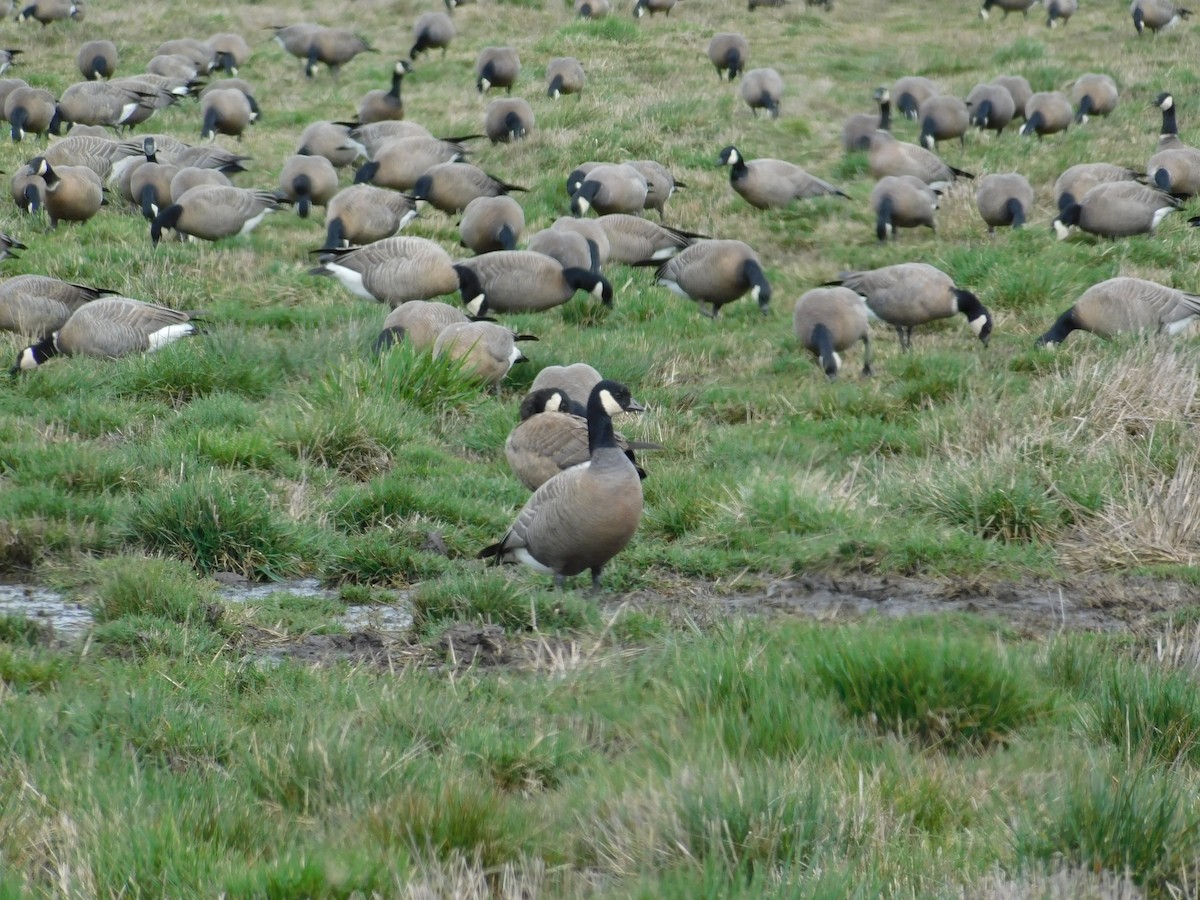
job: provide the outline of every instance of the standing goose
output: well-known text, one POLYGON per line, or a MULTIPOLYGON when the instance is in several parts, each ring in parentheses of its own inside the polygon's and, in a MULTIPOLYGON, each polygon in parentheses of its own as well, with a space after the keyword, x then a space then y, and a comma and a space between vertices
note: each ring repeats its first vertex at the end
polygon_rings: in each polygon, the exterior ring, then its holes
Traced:
POLYGON ((648 13, 652 16, 660 12, 668 16, 671 10, 674 6, 677 0, 637 0, 633 9, 633 14, 635 18, 640 18, 648 13))
POLYGON ((447 162, 430 167, 417 181, 412 190, 412 198, 426 201, 439 210, 450 214, 460 213, 472 199, 482 196, 495 196, 513 191, 525 191, 525 188, 505 183, 470 164, 463 162, 447 162))
POLYGON ((751 205, 759 209, 784 208, 796 200, 829 195, 848 197, 842 190, 810 174, 798 166, 780 159, 762 158, 747 162, 736 147, 731 145, 723 149, 718 158, 718 164, 730 167, 730 183, 734 191, 751 205))
POLYGON ((598 271, 600 267, 599 251, 595 243, 588 241, 581 233, 555 228, 547 228, 532 235, 527 242, 528 251, 541 253, 558 261, 565 268, 582 268, 598 271))
POLYGON ((983 130, 993 130, 999 135, 1015 116, 1016 110, 1012 95, 1006 88, 995 84, 977 84, 969 94, 966 103, 971 112, 970 119, 971 124, 983 130))
POLYGON ((546 67, 547 95, 552 99, 559 99, 562 95, 573 94, 581 95, 586 83, 586 75, 580 62, 574 57, 555 57, 550 60, 546 67))
POLYGON ((442 12, 427 12, 418 17, 413 28, 414 42, 410 50, 409 57, 415 61, 418 55, 430 49, 440 48, 444 59, 448 47, 456 35, 456 29, 449 15, 442 12))
POLYGON ((1061 209, 1052 226, 1060 240, 1068 237, 1070 225, 1100 236, 1112 238, 1143 234, 1152 234, 1164 216, 1182 207, 1182 202, 1156 189, 1133 182, 1118 181, 1099 184, 1089 190, 1080 200, 1061 209))
POLYGON ((917 145, 899 141, 890 133, 890 92, 885 88, 875 92, 880 108, 880 119, 878 127, 872 136, 868 157, 868 168, 872 177, 878 179, 888 176, 913 176, 931 185, 948 185, 957 177, 973 178, 973 175, 948 165, 930 151, 917 145))
POLYGON ((818 358, 828 379, 835 380, 842 365, 839 351, 844 351, 860 340, 863 344, 864 359, 862 373, 864 377, 872 375, 869 315, 862 297, 847 287, 818 287, 808 291, 797 300, 793 310, 793 331, 802 346, 818 358))
POLYGON ((151 224, 151 240, 154 245, 160 243, 163 229, 172 229, 178 234, 210 241, 235 235, 246 236, 268 215, 279 208, 280 200, 275 194, 264 191, 216 185, 202 185, 193 188, 174 198, 172 204, 161 211, 151 224))
POLYGON ((1151 331, 1178 334, 1200 318, 1200 295, 1185 292, 1143 279, 1127 277, 1116 277, 1092 286, 1080 296, 1072 307, 1063 313, 1049 330, 1038 339, 1038 346, 1061 344, 1073 330, 1084 330, 1105 338, 1124 332, 1137 331, 1151 331))
POLYGON ((484 94, 493 87, 505 88, 509 94, 521 71, 521 64, 517 52, 511 47, 499 47, 489 46, 482 49, 478 55, 475 64, 476 86, 479 93, 484 94))
POLYGON ((635 214, 644 210, 648 194, 648 183, 644 175, 629 164, 600 164, 589 170, 571 198, 571 212, 578 217, 593 209, 600 215, 619 214, 635 214))
POLYGON ((417 350, 432 350, 438 336, 447 326, 472 321, 459 308, 446 303, 433 301, 411 300, 393 308, 384 321, 381 331, 374 344, 376 354, 405 339, 417 350))
POLYGON ((564 579, 590 569, 593 591, 600 590, 603 567, 629 543, 638 528, 644 501, 638 471, 616 442, 611 417, 621 411, 640 409, 625 386, 612 381, 601 381, 593 390, 586 403, 590 461, 560 472, 541 485, 528 500, 501 541, 481 550, 480 558, 493 557, 497 563, 521 562, 542 573, 553 575, 556 587, 563 588, 564 579))
POLYGON ((665 204, 678 188, 685 188, 686 184, 676 180, 670 170, 655 160, 636 160, 626 163, 641 174, 647 183, 647 196, 643 203, 643 210, 655 209, 662 221, 664 217, 665 204))
POLYGON ((438 335, 431 350, 434 357, 447 356, 454 360, 461 360, 464 373, 471 375, 484 384, 498 389, 499 383, 508 373, 512 366, 527 359, 517 346, 517 342, 538 339, 531 335, 517 334, 505 327, 490 321, 470 321, 448 325, 438 335))
POLYGON ((361 157, 367 156, 367 151, 364 145, 350 136, 351 126, 327 121, 316 121, 307 126, 301 134, 297 144, 296 153, 302 155, 324 156, 336 167, 340 168, 352 165, 361 157))
POLYGON ((77 65, 81 73, 86 80, 110 79, 115 74, 119 61, 119 54, 116 46, 111 40, 93 40, 84 43, 80 48, 77 55, 77 65))
POLYGON ((890 91, 891 96, 895 98, 896 108, 902 116, 909 119, 917 120, 921 103, 934 96, 941 94, 941 87, 935 82, 923 76, 905 76, 896 80, 891 86, 890 91))
POLYGON ((534 113, 529 103, 522 98, 503 98, 490 102, 484 112, 484 130, 489 139, 494 143, 509 143, 526 138, 533 129, 535 124, 534 113))
POLYGON ((140 157, 143 143, 124 145, 110 138, 91 135, 77 135, 73 134, 49 145, 42 155, 54 166, 69 165, 81 165, 90 168, 103 178, 118 174, 115 167, 120 163, 133 161, 140 157))
MULTIPOLYGON (((603 222, 606 217, 601 217, 597 219, 582 219, 571 216, 561 216, 551 224, 551 229, 577 233, 596 247, 597 261, 595 268, 599 269, 609 261, 611 248, 607 230, 604 226, 603 222)), ((654 224, 640 217, 624 216, 630 221, 652 225, 654 224)), ((585 396, 585 392, 578 395, 585 396)))
POLYGON ((1154 102, 1162 111, 1162 126, 1157 150, 1147 162, 1147 175, 1157 188, 1184 199, 1200 192, 1200 150, 1184 143, 1178 136, 1175 100, 1169 92, 1162 92, 1154 102))
MULTIPOLYGON (((385 238, 362 247, 343 249, 324 248, 321 252, 322 263, 308 272, 313 275, 333 277, 354 296, 384 303, 394 307, 415 300, 426 300, 452 293, 459 289, 459 277, 450 256, 437 243, 421 237, 400 236, 385 238)), ((483 314, 482 304, 466 305, 473 315, 483 314)))
POLYGON ((1118 88, 1112 78, 1103 74, 1089 73, 1080 76, 1073 85, 1071 98, 1076 108, 1075 122, 1082 124, 1086 123, 1090 116, 1107 116, 1116 108, 1119 96, 1118 88))
POLYGON ((411 190, 422 176, 434 166, 442 163, 463 161, 468 150, 462 144, 425 136, 411 136, 393 139, 381 147, 372 160, 363 164, 355 174, 355 183, 361 184, 365 183, 400 191, 411 190))
POLYGON ((293 25, 283 26, 271 26, 274 33, 273 39, 289 54, 302 60, 307 60, 312 38, 322 27, 312 23, 298 23, 293 25))
MULTIPOLYGON (((600 372, 587 363, 574 363, 566 365, 549 365, 540 370, 535 378, 525 399, 531 402, 532 393, 546 389, 558 389, 571 397, 589 397, 594 386, 604 379, 600 372)), ((586 406, 570 398, 564 408, 582 416, 586 416, 586 406)))
POLYGON ((1144 180, 1144 176, 1135 170, 1126 167, 1105 163, 1082 163, 1070 167, 1059 176, 1054 185, 1054 192, 1057 208, 1061 211, 1076 203, 1093 187, 1101 183, 1116 182, 1135 182, 1144 180))
POLYGON ((23 8, 17 16, 17 22, 24 22, 33 19, 46 26, 52 22, 68 19, 79 19, 83 17, 83 11, 74 0, 35 0, 23 8))
POLYGON ((1157 150, 1175 149, 1188 146, 1179 138, 1178 131, 1176 108, 1174 97, 1168 92, 1162 92, 1155 98, 1154 105, 1162 111, 1162 123, 1157 150))
POLYGON ((1130 11, 1137 34, 1141 36, 1147 27, 1157 35, 1158 31, 1165 29, 1190 16, 1192 11, 1178 6, 1171 0, 1133 0, 1130 7, 1130 11))
POLYGON ((405 115, 404 105, 401 96, 401 84, 404 77, 412 68, 408 61, 402 59, 393 66, 390 90, 374 89, 366 93, 358 105, 358 121, 362 124, 369 124, 382 121, 402 120, 405 115))
POLYGON ((1047 20, 1046 25, 1050 28, 1056 27, 1060 22, 1065 26, 1073 14, 1078 11, 1078 0, 1046 0, 1047 20))
POLYGON ((236 76, 239 68, 248 60, 252 52, 251 48, 243 36, 237 33, 224 32, 213 35, 205 42, 213 54, 214 60, 213 70, 222 70, 232 77, 236 76))
POLYGON ((924 226, 929 227, 936 235, 935 213, 938 206, 938 196, 932 188, 920 179, 910 175, 882 177, 875 185, 870 196, 870 205, 876 216, 876 237, 881 242, 897 238, 896 228, 914 228, 924 226))
POLYGON ((662 225, 643 218, 627 214, 608 214, 594 220, 602 229, 607 239, 608 253, 601 252, 606 261, 631 265, 665 261, 704 237, 662 225))
POLYGON ((305 156, 296 154, 285 159, 279 178, 279 186, 287 200, 295 204, 298 215, 306 219, 312 205, 325 207, 338 191, 338 177, 332 163, 320 156, 305 156))
POLYGON ((12 331, 33 339, 42 340, 61 328, 76 310, 85 304, 116 292, 74 284, 44 275, 27 274, 15 276, 0 283, 0 331, 12 331))
POLYGON ((744 242, 733 240, 699 240, 661 264, 656 272, 656 283, 667 287, 674 292, 698 303, 703 314, 715 319, 718 315, 721 307, 749 293, 763 315, 768 314, 771 290, 756 252, 744 242), (704 307, 705 302, 710 305, 711 311, 704 307))
POLYGON ((235 89, 222 89, 206 93, 200 100, 202 120, 201 140, 213 140, 217 133, 234 136, 241 140, 242 134, 254 118, 248 97, 242 91, 235 89))
POLYGON ((203 318, 201 313, 179 311, 125 297, 102 297, 80 306, 61 327, 49 337, 21 351, 11 373, 32 369, 57 355, 117 358, 137 353, 152 352, 176 340, 199 332, 192 320, 203 318))
POLYGON ((1034 93, 1025 104, 1025 123, 1019 131, 1024 137, 1035 133, 1040 141, 1045 135, 1064 131, 1068 129, 1074 117, 1070 99, 1061 91, 1034 93))
POLYGON ((565 268, 553 258, 533 251, 503 251, 482 254, 455 264, 463 302, 471 311, 485 309, 500 312, 526 312, 543 311, 566 303, 580 290, 586 291, 610 308, 613 302, 613 286, 600 274, 589 269, 565 268))
POLYGON ((325 248, 330 249, 369 244, 395 235, 417 215, 413 200, 397 192, 363 184, 357 184, 342 189, 329 200, 326 209, 326 222, 327 232, 325 248))
POLYGON ((45 89, 30 87, 18 87, 7 95, 2 106, 4 117, 10 124, 12 141, 20 143, 26 134, 40 136, 48 132, 55 113, 55 97, 45 89))
POLYGON ((966 103, 961 99, 952 95, 937 95, 922 102, 917 113, 921 128, 920 135, 920 145, 933 152, 938 142, 958 138, 961 146, 965 146, 965 134, 970 124, 970 115, 966 103))
POLYGON ((902 263, 872 270, 841 273, 835 284, 840 284, 860 294, 874 315, 896 328, 903 351, 911 350, 912 332, 915 327, 960 313, 964 314, 973 332, 986 347, 993 325, 992 316, 973 293, 957 287, 950 277, 935 267, 922 263, 902 263))
POLYGON ((1034 200, 1033 190, 1025 176, 1018 173, 984 175, 977 185, 976 204, 981 216, 988 227, 989 234, 994 236, 996 227, 1005 226, 1020 228, 1025 224, 1032 209, 1034 200))
POLYGON ((980 10, 980 16, 985 20, 989 18, 989 10, 994 6, 1003 10, 1006 19, 1010 12, 1019 11, 1027 18, 1029 9, 1039 0, 983 0, 980 10))
POLYGON ((749 43, 744 35, 740 33, 721 32, 714 35, 707 48, 708 57, 715 67, 719 80, 724 72, 730 82, 741 74, 745 67, 750 52, 749 43))
POLYGON ((514 250, 525 226, 524 212, 520 204, 507 195, 494 197, 480 197, 471 201, 464 210, 460 225, 460 244, 477 254, 503 250, 514 250))
POLYGON ((39 175, 45 183, 45 206, 51 228, 56 228, 58 221, 85 222, 98 212, 103 202, 103 182, 95 172, 85 166, 53 166, 43 157, 37 157, 29 162, 33 173, 39 175))
POLYGON ((784 83, 779 73, 774 68, 758 68, 745 72, 739 93, 756 117, 758 109, 766 109, 771 118, 779 118, 781 98, 784 90, 784 83))
POLYGON ((311 79, 315 76, 321 63, 329 68, 332 77, 336 80, 341 66, 349 62, 361 52, 375 52, 364 38, 345 28, 325 28, 319 29, 311 35, 306 59, 305 76, 311 79))
POLYGON ((1026 119, 1025 107, 1033 92, 1027 79, 1019 75, 1007 75, 993 78, 991 83, 1002 87, 1009 92, 1014 102, 1014 117, 1026 119))

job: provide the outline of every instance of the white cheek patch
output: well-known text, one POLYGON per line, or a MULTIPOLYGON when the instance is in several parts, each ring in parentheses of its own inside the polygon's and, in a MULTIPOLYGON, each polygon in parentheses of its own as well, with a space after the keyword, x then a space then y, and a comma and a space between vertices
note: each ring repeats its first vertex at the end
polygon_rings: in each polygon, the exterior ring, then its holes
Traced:
MULTIPOLYGON (((478 316, 486 299, 484 294, 479 294, 464 305, 473 316, 478 316)), ((369 299, 374 299, 373 297, 369 297, 369 299)))
POLYGON ((980 8, 980 17, 985 21, 989 19, 989 14, 988 10, 980 8))
POLYGON ((603 286, 601 283, 597 283, 595 287, 590 291, 591 295, 597 299, 602 299, 603 295, 603 286))
POLYGON ((562 399, 562 394, 554 393, 547 401, 544 408, 545 411, 556 412, 561 411, 562 399))
POLYGON ((18 367, 22 370, 30 370, 36 368, 39 364, 33 352, 32 348, 26 348, 21 354, 18 367))
POLYGON ((1089 120, 1089 116, 1087 114, 1083 114, 1080 119, 1080 123, 1082 124, 1086 124, 1089 120))
POLYGON ((586 214, 590 210, 591 206, 588 200, 582 197, 577 197, 577 201, 581 214, 586 214))
POLYGON ((1058 240, 1064 240, 1070 235, 1069 227, 1062 223, 1061 220, 1056 219, 1052 224, 1058 240))
POLYGON ((616 415, 624 411, 622 406, 615 400, 609 391, 606 390, 601 392, 601 399, 603 407, 609 415, 616 415))
POLYGON ((975 319, 970 321, 969 325, 976 337, 980 336, 987 321, 987 316, 980 316, 975 319))
POLYGON ((836 352, 832 353, 834 364, 834 371, 839 372, 842 366, 842 361, 840 355, 836 352))

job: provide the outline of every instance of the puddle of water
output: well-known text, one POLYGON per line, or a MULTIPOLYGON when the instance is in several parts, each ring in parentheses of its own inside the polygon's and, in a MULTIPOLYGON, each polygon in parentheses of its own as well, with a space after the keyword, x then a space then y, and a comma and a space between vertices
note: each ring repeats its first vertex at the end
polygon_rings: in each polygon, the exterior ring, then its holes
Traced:
POLYGON ((45 588, 24 584, 0 584, 0 615, 21 615, 52 627, 56 638, 69 641, 81 637, 93 624, 92 614, 88 608, 77 602, 69 600, 61 594, 45 588))
POLYGON ((248 582, 233 584, 222 584, 217 591, 217 595, 223 600, 234 602, 242 602, 262 600, 279 593, 306 598, 337 598, 337 591, 322 587, 319 581, 313 577, 294 581, 262 583, 248 582))

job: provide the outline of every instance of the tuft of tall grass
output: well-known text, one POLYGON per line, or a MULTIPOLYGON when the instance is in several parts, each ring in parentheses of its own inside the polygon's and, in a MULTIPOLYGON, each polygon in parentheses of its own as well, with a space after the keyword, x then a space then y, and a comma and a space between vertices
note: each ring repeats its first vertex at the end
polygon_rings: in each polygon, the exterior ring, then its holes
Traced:
POLYGON ((1200 703, 1194 679, 1183 673, 1154 671, 1141 664, 1126 661, 1109 666, 1100 684, 1093 702, 1094 731, 1128 754, 1148 757, 1169 764, 1182 760, 1195 764, 1200 761, 1200 703))
POLYGON ((96 566, 98 581, 95 591, 94 615, 98 623, 110 622, 128 616, 156 616, 180 624, 197 624, 203 621, 215 595, 198 580, 193 571, 176 560, 123 556, 97 562, 96 566))
POLYGON ((461 572, 421 584, 412 597, 414 622, 419 629, 443 621, 473 621, 499 625, 508 630, 522 631, 537 628, 547 630, 581 628, 598 620, 595 603, 573 591, 556 592, 541 590, 530 590, 501 572, 486 570, 482 572, 461 572))

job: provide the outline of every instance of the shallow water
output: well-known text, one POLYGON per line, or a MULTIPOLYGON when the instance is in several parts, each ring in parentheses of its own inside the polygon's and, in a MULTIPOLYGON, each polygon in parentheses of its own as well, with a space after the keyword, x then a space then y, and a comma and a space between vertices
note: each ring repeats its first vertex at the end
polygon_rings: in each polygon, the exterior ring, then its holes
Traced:
POLYGON ((63 595, 47 588, 25 584, 0 584, 0 615, 22 615, 53 628, 56 639, 69 641, 79 638, 91 627, 93 620, 91 611, 82 604, 68 599, 63 595))

